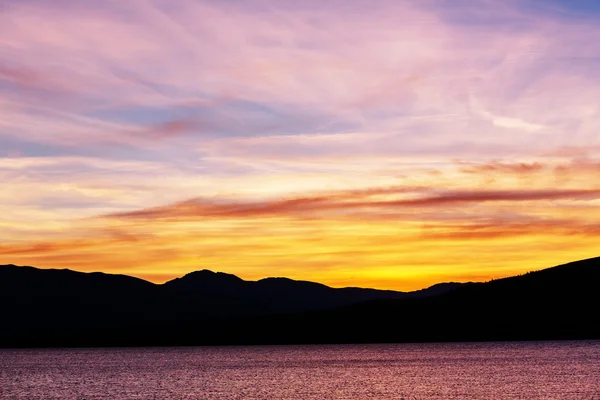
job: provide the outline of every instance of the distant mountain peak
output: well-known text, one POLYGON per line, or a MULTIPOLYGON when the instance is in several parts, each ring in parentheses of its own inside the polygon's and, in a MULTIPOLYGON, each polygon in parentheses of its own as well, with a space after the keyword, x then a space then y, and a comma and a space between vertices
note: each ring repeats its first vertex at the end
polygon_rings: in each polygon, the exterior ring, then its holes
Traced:
POLYGON ((216 272, 206 269, 201 269, 203 270, 194 271, 187 274, 180 278, 176 278, 167 282, 162 286, 188 290, 211 288, 215 290, 226 287, 236 287, 246 282, 235 275, 221 272, 216 272))
POLYGON ((320 283, 308 281, 300 280, 295 280, 290 278, 284 277, 267 277, 256 281, 257 284, 262 285, 266 284, 289 285, 310 285, 331 288, 328 286, 320 283))
POLYGON ((222 272, 217 272, 207 269, 201 269, 203 270, 194 271, 189 273, 185 275, 180 279, 192 278, 196 279, 198 278, 203 279, 201 278, 216 279, 229 279, 242 280, 242 279, 233 274, 226 273, 222 272))

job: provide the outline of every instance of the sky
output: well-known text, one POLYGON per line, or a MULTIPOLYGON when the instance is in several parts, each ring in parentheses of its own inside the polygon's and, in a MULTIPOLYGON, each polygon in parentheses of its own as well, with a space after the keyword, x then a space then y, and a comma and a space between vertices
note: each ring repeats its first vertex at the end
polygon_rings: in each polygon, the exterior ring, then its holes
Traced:
POLYGON ((198 269, 228 272, 252 280, 275 275, 335 285, 414 290, 444 281, 484 281, 600 255, 600 4, 595 0, 355 0, 301 1, 209 0, 0 0, 0 263, 125 274, 160 283, 198 269))

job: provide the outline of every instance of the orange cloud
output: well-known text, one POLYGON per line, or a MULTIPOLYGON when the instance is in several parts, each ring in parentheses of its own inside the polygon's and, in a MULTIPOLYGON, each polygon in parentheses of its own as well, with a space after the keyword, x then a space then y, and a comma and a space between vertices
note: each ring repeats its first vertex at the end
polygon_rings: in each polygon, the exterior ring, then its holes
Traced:
POLYGON ((194 199, 166 206, 134 211, 106 215, 105 218, 122 219, 185 221, 183 220, 195 218, 218 218, 227 217, 236 218, 259 217, 271 215, 286 215, 290 216, 332 211, 351 211, 364 210, 367 215, 371 209, 390 210, 397 208, 409 208, 457 206, 489 202, 518 202, 564 200, 591 200, 600 198, 600 189, 562 190, 558 189, 544 190, 498 190, 492 191, 478 190, 432 191, 440 194, 430 194, 426 191, 413 188, 386 188, 336 193, 329 195, 281 200, 270 200, 258 202, 211 202, 201 199, 194 199), (416 192, 417 196, 391 200, 363 199, 377 195, 404 194, 416 192))
POLYGON ((486 164, 470 165, 464 166, 460 168, 461 172, 470 174, 493 173, 528 174, 543 171, 547 166, 539 162, 525 163, 506 163, 498 161, 494 161, 486 164))

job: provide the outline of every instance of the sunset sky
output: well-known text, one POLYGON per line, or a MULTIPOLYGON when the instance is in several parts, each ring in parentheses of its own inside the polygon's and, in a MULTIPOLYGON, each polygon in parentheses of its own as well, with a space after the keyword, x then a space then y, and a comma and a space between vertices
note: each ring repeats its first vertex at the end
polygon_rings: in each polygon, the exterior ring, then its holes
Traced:
POLYGON ((291 1, 193 0, 0 0, 0 263, 129 274, 159 283, 201 268, 232 273, 246 279, 280 276, 321 282, 333 286, 356 286, 410 290, 445 281, 482 281, 600 255, 600 3, 596 0, 372 0, 291 1))

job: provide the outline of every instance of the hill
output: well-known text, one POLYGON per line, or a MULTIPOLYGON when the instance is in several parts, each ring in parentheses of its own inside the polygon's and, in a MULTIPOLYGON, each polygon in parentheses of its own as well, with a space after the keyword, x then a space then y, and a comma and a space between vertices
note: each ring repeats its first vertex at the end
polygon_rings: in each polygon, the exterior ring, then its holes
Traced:
POLYGON ((137 337, 143 341, 145 336, 152 342, 151 332, 161 327, 173 327, 185 323, 200 323, 216 319, 233 321, 248 317, 324 310, 379 299, 394 299, 422 297, 453 289, 461 284, 449 283, 418 291, 409 293, 357 288, 333 288, 317 283, 280 278, 269 278, 256 281, 245 281, 234 275, 203 270, 194 272, 160 285, 129 276, 98 273, 85 273, 68 270, 55 270, 5 265, 0 267, 0 302, 3 306, 3 328, 0 332, 0 345, 39 345, 87 343, 91 345, 104 343, 102 338, 114 338, 115 343, 134 332, 146 332, 137 337))
POLYGON ((63 290, 38 296, 27 292, 29 277, 7 280, 7 272, 18 275, 21 267, 0 267, 0 300, 10 311, 4 321, 10 322, 0 335, 0 345, 8 346, 169 345, 400 342, 505 340, 600 339, 600 315, 594 310, 600 302, 600 258, 593 258, 522 275, 483 283, 437 285, 423 292, 402 293, 349 288, 333 289, 323 285, 277 278, 248 282, 227 274, 199 271, 160 285, 122 276, 114 277, 116 284, 85 292, 72 288, 72 284, 89 279, 112 280, 105 275, 83 274, 70 271, 62 274, 74 274, 68 284, 53 282, 51 286, 63 290))

